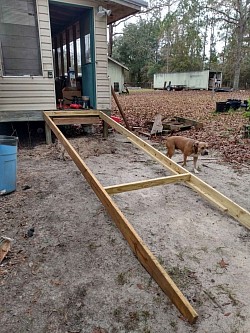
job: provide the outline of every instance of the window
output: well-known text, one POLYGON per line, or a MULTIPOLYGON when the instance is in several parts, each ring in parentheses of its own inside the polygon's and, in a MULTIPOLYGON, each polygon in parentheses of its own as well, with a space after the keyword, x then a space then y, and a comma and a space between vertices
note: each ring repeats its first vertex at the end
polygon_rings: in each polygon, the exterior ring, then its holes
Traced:
POLYGON ((36 0, 0 0, 0 53, 1 55, 3 75, 10 76, 20 76, 27 75, 38 76, 42 74, 40 50, 38 29, 37 25, 36 4, 36 0))
POLYGON ((114 82, 114 90, 115 92, 119 92, 119 82, 114 82))
POLYGON ((84 38, 85 38, 85 61, 86 65, 87 63, 91 63, 91 47, 90 38, 90 34, 86 34, 84 38))

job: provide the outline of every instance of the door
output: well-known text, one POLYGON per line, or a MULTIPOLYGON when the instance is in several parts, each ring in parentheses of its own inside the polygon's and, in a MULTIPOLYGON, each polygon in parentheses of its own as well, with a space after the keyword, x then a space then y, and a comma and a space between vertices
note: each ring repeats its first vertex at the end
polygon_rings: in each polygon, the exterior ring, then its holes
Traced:
POLYGON ((82 78, 82 91, 84 96, 88 96, 90 101, 90 107, 96 108, 96 82, 95 59, 95 53, 94 30, 93 8, 88 8, 85 13, 83 17, 80 22, 80 38, 81 44, 82 78))

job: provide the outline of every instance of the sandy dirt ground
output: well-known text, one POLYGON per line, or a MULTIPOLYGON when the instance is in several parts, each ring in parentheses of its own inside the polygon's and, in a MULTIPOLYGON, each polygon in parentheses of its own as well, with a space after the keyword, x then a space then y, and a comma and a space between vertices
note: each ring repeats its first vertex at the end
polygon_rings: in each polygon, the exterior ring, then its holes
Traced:
MULTIPOLYGON (((55 144, 48 146, 42 144, 30 149, 19 149, 18 157, 17 191, 0 198, 0 234, 14 239, 11 250, 0 266, 0 286, 1 304, 0 309, 1 333, 130 333, 134 332, 143 333, 189 332, 206 333, 250 333, 250 261, 249 257, 250 243, 249 231, 232 218, 215 208, 182 183, 172 184, 115 195, 113 199, 143 240, 199 314, 198 322, 192 326, 185 320, 135 257, 128 245, 89 185, 70 158, 55 144), (33 237, 27 237, 27 231, 34 227, 33 237)), ((167 176, 170 172, 135 147, 125 137, 113 132, 106 141, 98 134, 69 139, 103 186, 167 176)), ((223 161, 216 151, 210 151, 209 155, 199 160, 200 170, 199 177, 246 209, 250 210, 249 187, 250 183, 249 168, 234 169, 223 161)), ((159 150, 165 153, 164 144, 157 142, 150 142, 159 150)), ((174 161, 182 161, 182 154, 175 154, 174 161)), ((192 163, 188 163, 187 169, 192 171, 192 163)))

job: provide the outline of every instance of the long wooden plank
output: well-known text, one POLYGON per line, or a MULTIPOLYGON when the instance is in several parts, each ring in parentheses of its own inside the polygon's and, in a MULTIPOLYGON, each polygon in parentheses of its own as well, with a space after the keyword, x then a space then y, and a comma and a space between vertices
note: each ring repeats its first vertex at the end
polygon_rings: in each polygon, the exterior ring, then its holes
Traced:
POLYGON ((99 121, 101 121, 99 117, 89 117, 83 116, 81 117, 58 117, 53 119, 54 123, 57 125, 62 125, 79 124, 96 124, 101 122, 99 121))
POLYGON ((115 194, 130 191, 148 188, 151 187, 156 186, 173 183, 181 181, 188 181, 190 178, 190 173, 185 174, 163 177, 159 178, 146 180, 130 183, 117 185, 109 186, 104 188, 107 192, 109 194, 115 194))
MULTIPOLYGON (((237 220, 243 225, 250 230, 250 212, 243 208, 215 189, 200 179, 196 175, 191 174, 190 180, 185 183, 194 190, 204 197, 211 203, 220 209, 226 212, 237 220)), ((176 174, 188 173, 188 171, 176 163, 147 143, 135 135, 119 124, 115 122, 109 117, 100 111, 100 117, 118 132, 122 134, 130 140, 134 144, 171 171, 176 174)))
POLYGON ((181 292, 173 281, 144 243, 132 226, 125 217, 97 179, 78 154, 62 133, 49 117, 44 112, 44 118, 46 122, 62 144, 92 188, 120 230, 135 254, 141 263, 162 289, 182 314, 190 323, 194 323, 197 319, 198 315, 191 305, 181 292))
POLYGON ((100 111, 94 110, 89 111, 83 110, 79 111, 79 110, 76 111, 72 110, 68 111, 64 110, 66 111, 46 111, 43 113, 50 117, 65 117, 82 116, 98 116, 100 115, 100 111))

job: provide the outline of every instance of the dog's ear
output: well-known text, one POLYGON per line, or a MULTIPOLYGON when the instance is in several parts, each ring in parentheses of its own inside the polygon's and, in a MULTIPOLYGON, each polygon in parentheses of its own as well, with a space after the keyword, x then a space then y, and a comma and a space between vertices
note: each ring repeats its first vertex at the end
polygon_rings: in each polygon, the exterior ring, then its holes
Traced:
POLYGON ((199 143, 199 141, 195 141, 193 144, 193 151, 196 155, 198 153, 199 143))

